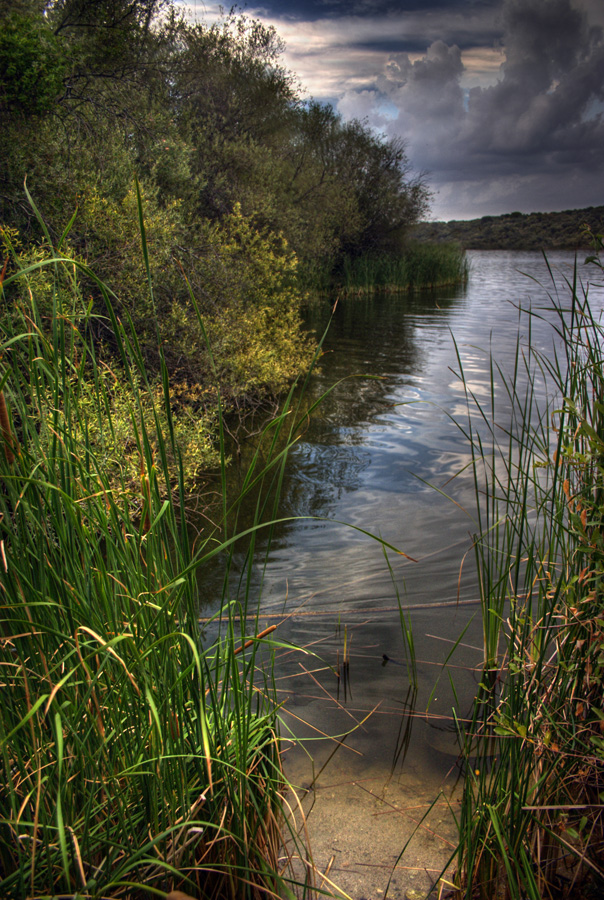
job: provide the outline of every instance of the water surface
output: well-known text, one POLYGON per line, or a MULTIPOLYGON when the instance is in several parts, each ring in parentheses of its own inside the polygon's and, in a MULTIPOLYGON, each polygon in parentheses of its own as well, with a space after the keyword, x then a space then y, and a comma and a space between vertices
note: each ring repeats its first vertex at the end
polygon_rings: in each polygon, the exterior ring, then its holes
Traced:
MULTIPOLYGON (((281 515, 306 517, 280 527, 270 550, 260 604, 267 624, 279 623, 278 637, 309 649, 309 654, 277 653, 276 668, 285 725, 307 740, 306 752, 294 746, 285 759, 289 774, 299 785, 313 785, 310 825, 317 863, 325 869, 333 856, 331 876, 354 896, 370 896, 383 889, 408 835, 442 788, 454 808, 456 742, 448 717, 469 705, 481 659, 477 583, 471 550, 475 521, 473 484, 465 467, 470 459, 468 443, 457 423, 467 419, 464 387, 459 376, 461 360, 467 383, 480 401, 489 404, 492 350, 504 373, 512 371, 518 338, 526 346, 530 322, 519 308, 538 310, 531 324, 531 343, 549 355, 555 345, 549 294, 570 302, 564 279, 573 279, 573 254, 550 253, 554 284, 541 254, 473 251, 468 287, 443 293, 347 299, 337 304, 324 345, 325 353, 309 387, 311 399, 339 383, 321 405, 291 453, 281 503, 281 515), (398 605, 410 610, 418 673, 417 690, 410 682, 398 605), (350 659, 347 691, 334 672, 342 666, 345 640, 350 659), (389 553, 387 564, 381 545, 361 532, 367 530, 407 554, 389 553), (341 746, 320 735, 343 735, 355 728, 341 746), (463 631, 463 640, 450 659, 448 673, 441 668, 463 631), (439 721, 423 716, 430 699, 430 713, 443 716, 439 721)), ((442 800, 431 811, 401 861, 389 893, 396 898, 412 887, 426 887, 455 842, 449 814, 442 800)), ((307 323, 320 333, 329 321, 328 301, 310 310, 307 323)), ((509 406, 501 384, 494 393, 498 419, 506 426, 509 406)), ((581 277, 587 282, 595 270, 580 266, 581 277)), ((601 292, 593 291, 594 302, 601 304, 601 292)))

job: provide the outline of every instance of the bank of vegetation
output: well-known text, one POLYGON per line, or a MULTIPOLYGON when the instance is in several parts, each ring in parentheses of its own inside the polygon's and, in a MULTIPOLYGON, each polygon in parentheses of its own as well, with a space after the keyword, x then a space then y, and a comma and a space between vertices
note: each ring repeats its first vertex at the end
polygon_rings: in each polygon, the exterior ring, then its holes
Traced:
POLYGON ((2 248, 0 302, 0 893, 9 900, 48 896, 141 898, 177 890, 206 898, 285 896, 310 891, 313 867, 286 807, 270 649, 278 634, 260 634, 247 578, 229 578, 234 552, 252 559, 257 528, 276 515, 274 503, 296 421, 286 398, 278 419, 270 424, 235 499, 226 488, 225 415, 252 409, 310 368, 316 349, 301 327, 300 302, 313 265, 336 275, 344 260, 362 253, 401 253, 408 225, 426 209, 427 189, 410 171, 402 143, 380 141, 361 122, 345 123, 327 107, 302 101, 293 78, 279 64, 280 43, 274 31, 240 16, 209 27, 185 22, 167 3, 98 1, 0 3, 0 212, 2 248), (198 622, 206 567, 218 559, 225 568, 222 594, 212 598, 219 613, 206 640, 198 622), (200 517, 195 491, 208 467, 219 471, 219 500, 210 520, 200 517), (239 500, 255 491, 255 516, 237 536, 239 500))
MULTIPOLYGON (((14 0, 0 5, 0 225, 9 274, 58 250, 88 265, 113 291, 116 315, 132 322, 150 376, 159 378, 158 335, 170 381, 175 415, 186 432, 193 418, 204 422, 204 434, 211 433, 216 421, 216 383, 225 408, 243 411, 282 391, 309 363, 314 348, 302 329, 299 312, 305 289, 334 285, 355 267, 357 258, 390 260, 393 273, 406 253, 408 228, 427 212, 429 193, 423 180, 412 173, 402 141, 381 139, 360 121, 344 122, 330 107, 304 98, 295 78, 280 62, 282 43, 274 30, 242 15, 230 14, 214 25, 191 21, 168 0, 14 0), (143 208, 154 291, 149 297, 140 246, 136 178, 143 208), (44 217, 46 232, 41 228, 23 185, 44 217), (211 352, 198 325, 197 309, 201 312, 211 352)), ((82 279, 81 290, 98 316, 91 328, 97 351, 113 363, 116 342, 103 316, 103 302, 95 281, 82 279)), ((201 433, 189 444, 193 476, 216 460, 201 433)), ((442 253, 438 251, 426 276, 400 271, 405 287, 449 279, 437 271, 442 253)), ((17 302, 23 287, 15 280, 5 289, 6 304, 17 302)), ((116 413, 121 401, 117 380, 114 398, 116 413)))
POLYGON ((531 250, 544 251, 558 249, 567 250, 590 249, 590 232, 597 233, 604 218, 604 206, 599 206, 549 213, 536 212, 528 214, 517 212, 496 216, 485 216, 479 219, 463 221, 452 220, 448 222, 423 222, 412 228, 415 240, 436 243, 455 242, 464 249, 499 250, 531 250))
POLYGON ((163 897, 174 889, 204 899, 292 895, 295 880, 304 894, 312 883, 312 866, 299 865, 294 877, 290 854, 308 860, 285 805, 277 708, 267 645, 279 637, 258 628, 256 602, 244 580, 228 578, 234 548, 253 557, 256 531, 275 515, 275 491, 296 425, 289 402, 269 425, 237 498, 226 490, 224 446, 221 439, 222 499, 214 526, 195 517, 186 470, 187 446, 175 417, 167 363, 161 340, 154 346, 161 377, 156 385, 149 376, 146 355, 132 321, 120 321, 110 290, 81 262, 58 252, 38 259, 0 278, 8 296, 17 285, 20 299, 2 321, 0 404, 0 894, 8 900, 32 897, 123 898, 163 897), (204 639, 199 620, 205 570, 217 556, 224 562, 224 585, 213 599, 212 639, 204 639), (253 489, 257 510, 239 543, 236 525, 240 501, 253 489), (97 352, 98 328, 111 331, 115 368, 97 352), (105 309, 97 309, 82 287, 94 284, 105 309), (289 823, 289 852, 283 848, 289 823))
MULTIPOLYGON (((494 361, 492 370, 499 383, 488 402, 476 396, 460 371, 468 402, 468 420, 462 426, 470 443, 476 487, 477 532, 475 542, 483 614, 484 666, 471 722, 459 722, 465 765, 454 895, 457 900, 507 898, 511 900, 601 897, 604 886, 604 618, 603 614, 604 420, 604 337, 599 311, 590 308, 588 290, 576 280, 568 283, 566 292, 551 290, 556 352, 545 355, 530 345, 530 319, 522 324, 528 339, 518 350, 513 375, 503 378, 494 361), (546 380, 549 404, 535 400, 546 380)), ((601 257, 593 256, 595 281, 602 275, 601 257)))

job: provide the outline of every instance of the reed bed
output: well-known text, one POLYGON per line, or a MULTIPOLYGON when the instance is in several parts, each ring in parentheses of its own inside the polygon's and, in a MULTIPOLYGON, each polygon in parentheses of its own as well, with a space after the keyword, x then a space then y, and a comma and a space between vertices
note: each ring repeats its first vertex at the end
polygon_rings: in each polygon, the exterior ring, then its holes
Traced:
MULTIPOLYGON (((185 487, 165 365, 159 389, 151 389, 134 333, 114 316, 110 291, 96 280, 105 304, 104 313, 93 313, 81 291, 81 280, 96 281, 93 273, 49 244, 39 262, 20 266, 17 253, 4 269, 0 396, 0 892, 3 898, 117 898, 162 897, 175 888, 204 899, 292 895, 295 881, 283 844, 287 815, 270 651, 275 635, 258 635, 255 600, 245 583, 232 590, 228 576, 232 550, 243 537, 251 555, 256 532, 273 512, 288 444, 275 436, 289 428, 287 400, 282 414, 268 426, 264 446, 280 448, 261 463, 259 455, 251 462, 240 496, 254 489, 258 497, 256 518, 243 536, 231 530, 240 500, 227 498, 222 452, 223 500, 219 525, 195 533, 187 521, 185 487), (224 561, 225 579, 216 640, 204 642, 198 625, 204 566, 219 553, 224 561), (134 486, 124 453, 115 455, 116 437, 110 384, 127 387, 131 438, 139 463, 139 484, 134 486), (113 345, 111 369, 99 353, 99 332, 113 345), (41 271, 52 286, 40 304, 35 290, 41 271)), ((307 858, 292 833, 294 852, 307 858)), ((142 253, 148 261, 143 227, 142 253)), ((302 873, 302 891, 311 883, 302 873)))
MULTIPOLYGON (((482 675, 470 723, 460 723, 465 776, 459 821, 459 841, 452 895, 457 899, 506 900, 600 896, 604 886, 604 617, 603 613, 604 535, 604 331, 599 318, 590 307, 588 287, 582 285, 576 276, 565 284, 566 301, 553 292, 555 350, 544 356, 531 345, 530 321, 543 310, 528 311, 528 340, 522 347, 519 341, 513 372, 505 376, 493 360, 490 401, 479 401, 459 365, 468 406, 467 422, 462 426, 471 446, 478 521, 474 543, 481 592, 484 650, 482 675), (537 397, 544 381, 547 387, 547 403, 537 397)), ((592 259, 596 278, 602 267, 597 254, 592 259)))
POLYGON ((414 243, 408 245, 402 254, 370 255, 345 259, 343 267, 341 282, 343 293, 364 294, 379 291, 394 292, 405 292, 424 289, 432 289, 465 283, 468 276, 468 265, 464 253, 458 245, 450 244, 430 244, 414 243))
POLYGON ((379 292, 399 293, 464 284, 468 276, 468 264, 463 250, 456 244, 434 244, 414 242, 409 244, 399 253, 366 254, 354 257, 344 257, 335 268, 332 262, 324 263, 317 261, 305 264, 301 276, 302 283, 306 289, 320 293, 337 292, 341 295, 361 295, 379 292))

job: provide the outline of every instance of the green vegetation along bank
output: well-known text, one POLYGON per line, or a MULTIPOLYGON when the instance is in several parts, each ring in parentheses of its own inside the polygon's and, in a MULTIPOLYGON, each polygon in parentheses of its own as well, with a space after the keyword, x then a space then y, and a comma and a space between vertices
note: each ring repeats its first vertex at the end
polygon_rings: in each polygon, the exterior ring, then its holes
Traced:
POLYGON ((590 248, 592 239, 589 232, 598 233, 604 218, 604 206, 558 212, 526 214, 515 212, 498 216, 485 216, 479 219, 465 221, 433 222, 422 222, 413 228, 414 238, 419 241, 436 242, 456 242, 464 249, 550 250, 559 249, 577 250, 590 248))
MULTIPOLYGON (((399 260, 405 254, 409 227, 428 211, 429 192, 422 178, 412 174, 403 141, 381 139, 359 120, 346 123, 328 106, 303 98, 295 77, 281 65, 282 43, 274 30, 242 15, 230 14, 211 26, 188 21, 177 5, 161 0, 16 0, 0 3, 0 227, 9 275, 61 252, 84 264, 111 288, 116 316, 132 323, 150 378, 160 379, 160 345, 176 413, 185 431, 191 418, 204 419, 210 437, 216 421, 218 389, 224 409, 244 410, 279 392, 308 366, 314 349, 301 327, 299 309, 306 289, 331 284, 360 257, 399 260), (147 254, 140 254, 139 198, 145 223, 147 254), (154 291, 145 289, 150 275, 154 291)), ((104 319, 104 303, 96 280, 82 275, 77 288, 98 318, 87 323, 97 351, 113 369, 117 342, 104 319)), ((192 475, 213 463, 210 445, 199 436, 192 475)), ((22 300, 23 282, 7 281, 4 300, 6 313, 22 300)), ((38 269, 37 301, 50 296, 45 269, 38 269)), ((112 400, 119 407, 123 381, 117 378, 112 400)), ((443 280, 430 271, 425 283, 443 280)))
MULTIPOLYGON (((162 378, 157 389, 150 384, 145 359, 132 323, 120 323, 109 290, 81 263, 57 254, 0 278, 8 292, 18 282, 23 298, 5 322, 0 354, 0 892, 5 900, 50 897, 138 900, 179 890, 198 898, 291 897, 295 880, 283 840, 287 826, 276 702, 270 664, 264 672, 260 658, 264 646, 279 637, 258 629, 254 599, 243 584, 229 582, 239 500, 252 488, 257 496, 256 518, 247 524, 244 547, 252 555, 256 531, 275 514, 274 497, 297 417, 284 413, 268 427, 262 449, 251 463, 239 499, 228 498, 223 479, 222 514, 201 533, 193 521, 182 456, 186 446, 175 422, 162 344, 156 346, 162 378), (224 562, 224 587, 211 639, 205 639, 199 624, 200 587, 205 567, 218 555, 224 562), (96 329, 109 327, 119 368, 112 370, 97 356, 96 329), (105 304, 104 315, 94 311, 79 285, 93 280, 105 304), (122 382, 119 416, 115 414, 115 381, 122 382), (137 473, 132 473, 130 456, 138 458, 137 473)), ((296 875, 303 895, 312 882, 312 866, 296 875)), ((306 852, 292 832, 289 851, 306 860, 306 852)))
MULTIPOLYGON (((471 721, 459 721, 465 777, 460 809, 456 872, 450 883, 454 900, 559 900, 600 897, 604 888, 604 429, 604 340, 599 310, 590 308, 588 287, 572 280, 552 301, 557 352, 545 355, 530 344, 530 318, 522 324, 523 342, 517 345, 516 365, 501 394, 494 388, 489 402, 475 396, 462 370, 460 376, 468 404, 468 419, 460 425, 470 441, 476 489, 477 532, 474 543, 482 603, 484 661, 471 721), (549 387, 547 404, 534 399, 544 377, 549 387)), ((602 281, 602 260, 595 254, 594 282, 602 281)))

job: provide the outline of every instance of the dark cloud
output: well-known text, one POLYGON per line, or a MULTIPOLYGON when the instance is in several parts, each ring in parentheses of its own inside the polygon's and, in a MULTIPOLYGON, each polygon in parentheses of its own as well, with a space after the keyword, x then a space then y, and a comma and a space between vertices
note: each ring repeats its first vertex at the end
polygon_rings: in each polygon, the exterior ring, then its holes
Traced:
POLYGON ((452 0, 296 0, 286 3, 281 0, 267 0, 259 6, 267 16, 288 17, 308 21, 314 21, 328 17, 340 18, 346 16, 374 17, 391 14, 452 10, 465 10, 480 7, 492 7, 500 5, 500 0, 452 0))
POLYGON ((298 74, 311 95, 336 106, 346 118, 363 117, 378 130, 405 138, 414 168, 427 172, 435 194, 434 215, 445 218, 470 217, 519 209, 524 211, 561 209, 604 203, 604 0, 374 0, 265 0, 262 6, 250 3, 248 12, 274 24, 287 43, 286 63, 298 74))
MULTIPOLYGON (((414 55, 424 53, 426 49, 426 34, 438 40, 436 36, 440 30, 437 22, 428 23, 429 30, 420 35, 413 29, 408 33, 402 32, 398 23, 398 18, 393 19, 393 29, 391 34, 385 32, 377 36, 372 36, 366 39, 360 38, 351 42, 350 47, 371 50, 377 50, 383 53, 396 53, 405 52, 414 55)), ((456 27, 448 28, 447 42, 455 45, 465 50, 490 44, 495 44, 499 33, 494 29, 468 29, 460 23, 456 27)))
POLYGON ((499 32, 492 25, 494 15, 501 7, 502 0, 297 0, 293 3, 280 0, 270 0, 260 6, 250 5, 251 12, 264 18, 293 23, 349 22, 356 19, 360 37, 357 45, 378 48, 383 51, 404 49, 408 52, 423 52, 430 41, 443 36, 442 31, 446 31, 447 40, 462 47, 475 46, 494 40, 499 32), (363 23, 384 22, 385 28, 372 30, 370 39, 363 38, 368 32, 363 23), (487 27, 477 27, 478 22, 487 27))
MULTIPOLYGON (((433 42, 423 57, 412 62, 406 53, 391 54, 371 99, 365 93, 359 106, 374 124, 392 134, 401 134, 408 139, 410 155, 416 166, 429 171, 435 188, 440 191, 436 208, 467 216, 509 209, 553 209, 604 202, 604 37, 601 28, 589 24, 586 14, 567 0, 506 0, 503 7, 501 40, 506 54, 499 80, 494 85, 463 90, 462 81, 465 69, 459 46, 440 40, 433 42), (396 114, 383 115, 385 97, 396 114)), ((338 104, 345 115, 354 115, 354 92, 349 92, 338 104)))

